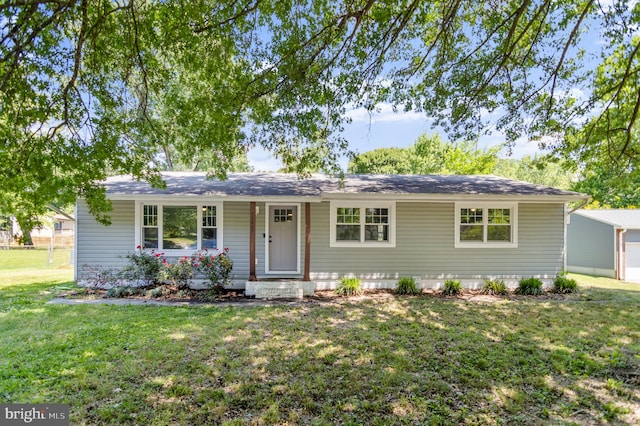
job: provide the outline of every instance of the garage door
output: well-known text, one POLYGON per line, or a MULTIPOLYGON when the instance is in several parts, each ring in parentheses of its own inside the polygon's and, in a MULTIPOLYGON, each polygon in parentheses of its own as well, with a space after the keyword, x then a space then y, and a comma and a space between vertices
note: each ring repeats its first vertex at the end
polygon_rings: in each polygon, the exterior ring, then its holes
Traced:
POLYGON ((627 242, 626 247, 626 281, 635 282, 640 283, 640 243, 631 243, 627 242))

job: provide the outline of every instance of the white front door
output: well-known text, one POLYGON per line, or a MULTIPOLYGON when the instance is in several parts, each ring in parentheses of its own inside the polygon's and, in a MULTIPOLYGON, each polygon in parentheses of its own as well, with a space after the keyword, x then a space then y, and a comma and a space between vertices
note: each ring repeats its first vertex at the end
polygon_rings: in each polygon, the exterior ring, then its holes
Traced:
POLYGON ((268 272, 287 272, 292 273, 299 272, 298 257, 298 205, 269 205, 268 212, 268 233, 267 246, 268 272))
POLYGON ((640 243, 634 243, 626 242, 626 270, 625 281, 631 282, 635 282, 640 283, 640 243))

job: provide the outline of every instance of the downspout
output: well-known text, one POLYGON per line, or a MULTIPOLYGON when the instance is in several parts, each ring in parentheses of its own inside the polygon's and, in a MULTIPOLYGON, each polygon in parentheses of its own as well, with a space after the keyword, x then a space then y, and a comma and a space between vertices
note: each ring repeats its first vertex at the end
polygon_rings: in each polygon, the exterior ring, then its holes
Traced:
POLYGON ((626 279, 626 257, 625 242, 624 242, 627 229, 625 228, 617 228, 616 231, 617 242, 616 246, 616 261, 616 279, 623 281, 626 279))
POLYGON ((567 227, 570 222, 570 213, 567 213, 568 203, 564 203, 564 210, 565 214, 564 218, 563 237, 563 272, 568 272, 567 267, 567 227))

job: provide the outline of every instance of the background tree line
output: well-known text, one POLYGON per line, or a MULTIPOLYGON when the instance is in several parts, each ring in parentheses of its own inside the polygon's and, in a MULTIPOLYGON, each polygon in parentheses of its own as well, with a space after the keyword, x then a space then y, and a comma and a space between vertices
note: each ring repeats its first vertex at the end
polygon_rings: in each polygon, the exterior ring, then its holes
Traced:
POLYGON ((430 135, 422 134, 415 143, 405 148, 379 148, 354 156, 348 165, 348 173, 395 174, 454 174, 477 175, 490 174, 552 187, 583 192, 592 196, 590 207, 634 208, 640 204, 640 180, 627 185, 619 187, 608 185, 615 176, 606 176, 604 170, 583 174, 572 170, 567 164, 542 156, 525 156, 521 158, 500 158, 499 154, 503 147, 499 146, 486 149, 478 149, 474 141, 445 142, 436 134, 430 135))

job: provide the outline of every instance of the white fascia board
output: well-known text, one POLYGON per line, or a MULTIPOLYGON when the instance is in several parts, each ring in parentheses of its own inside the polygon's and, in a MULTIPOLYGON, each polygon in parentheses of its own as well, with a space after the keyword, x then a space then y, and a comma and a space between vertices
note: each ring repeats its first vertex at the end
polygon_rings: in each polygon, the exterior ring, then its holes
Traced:
POLYGON ((479 200, 492 202, 497 201, 501 201, 535 203, 561 203, 583 199, 585 197, 577 196, 556 196, 552 195, 536 196, 503 195, 481 194, 399 194, 389 193, 381 194, 359 193, 333 193, 329 194, 323 194, 322 201, 341 200, 378 200, 410 202, 445 202, 468 201, 475 201, 479 200))
POLYGON ((107 194, 108 200, 121 201, 142 201, 165 202, 184 202, 201 203, 209 201, 214 202, 264 202, 279 203, 313 202, 318 203, 323 200, 319 197, 288 197, 284 196, 262 197, 238 196, 197 195, 157 194, 107 194))

